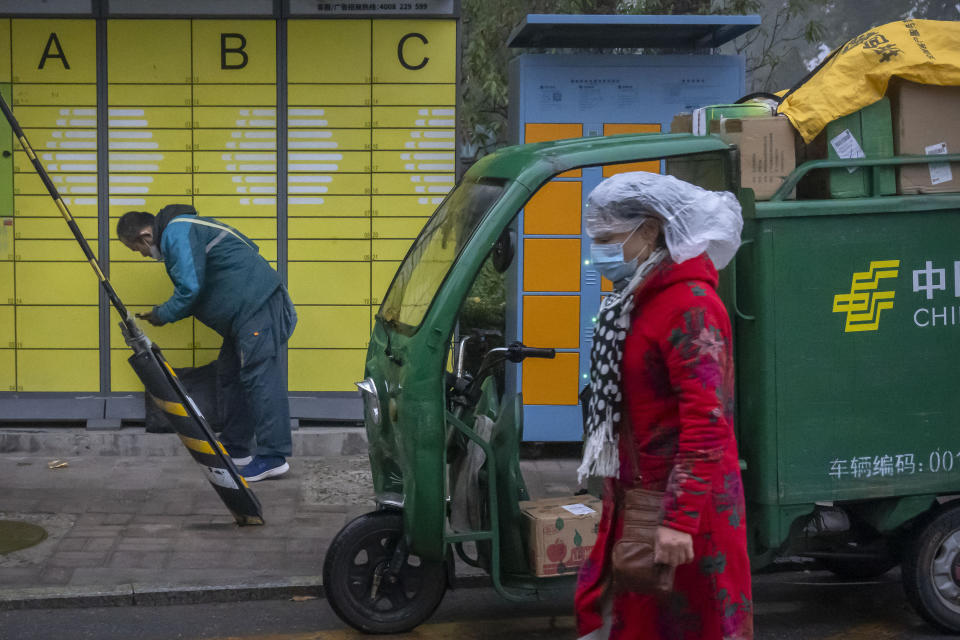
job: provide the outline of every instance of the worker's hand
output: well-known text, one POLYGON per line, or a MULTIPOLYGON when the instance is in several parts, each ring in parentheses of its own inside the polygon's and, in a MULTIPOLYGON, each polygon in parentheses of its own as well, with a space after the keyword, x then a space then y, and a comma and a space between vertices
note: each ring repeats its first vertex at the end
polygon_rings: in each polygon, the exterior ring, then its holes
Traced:
POLYGON ((142 314, 140 313, 135 314, 137 318, 144 319, 152 325, 158 327, 162 326, 166 323, 158 319, 154 314, 153 310, 152 310, 142 314))
POLYGON ((665 526, 658 526, 656 532, 654 556, 654 562, 669 565, 674 567, 691 562, 694 558, 693 541, 691 535, 665 526))

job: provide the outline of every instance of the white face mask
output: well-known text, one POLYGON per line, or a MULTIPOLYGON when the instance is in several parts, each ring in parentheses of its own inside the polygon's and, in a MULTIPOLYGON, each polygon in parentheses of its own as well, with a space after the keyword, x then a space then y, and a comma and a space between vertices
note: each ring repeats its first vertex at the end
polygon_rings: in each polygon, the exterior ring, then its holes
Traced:
POLYGON ((149 247, 149 251, 152 258, 158 261, 163 261, 163 257, 159 249, 156 245, 151 244, 149 247))

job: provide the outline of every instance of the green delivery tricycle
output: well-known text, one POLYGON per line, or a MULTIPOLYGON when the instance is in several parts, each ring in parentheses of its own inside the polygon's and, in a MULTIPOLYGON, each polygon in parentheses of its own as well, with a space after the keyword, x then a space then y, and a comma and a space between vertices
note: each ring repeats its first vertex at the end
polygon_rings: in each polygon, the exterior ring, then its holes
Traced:
MULTIPOLYGON (((785 554, 814 557, 837 575, 860 578, 879 575, 900 563, 906 595, 924 619, 946 631, 960 632, 960 491, 960 396, 955 389, 954 365, 960 358, 960 193, 880 195, 895 167, 929 160, 911 156, 806 162, 793 171, 770 201, 754 202, 753 190, 740 188, 738 150, 717 137, 680 134, 630 134, 508 147, 478 161, 434 213, 403 261, 378 312, 369 345, 361 389, 377 510, 353 520, 332 540, 323 568, 324 588, 332 609, 348 624, 367 633, 398 633, 414 628, 433 614, 454 576, 454 557, 487 571, 497 592, 511 600, 570 597, 574 576, 538 578, 531 573, 519 503, 528 497, 518 462, 523 430, 521 400, 513 385, 502 385, 503 368, 533 357, 553 357, 553 349, 498 343, 490 331, 465 326, 463 314, 480 271, 507 271, 515 260, 518 213, 538 190, 562 172, 659 159, 663 171, 708 189, 733 191, 741 200, 745 224, 739 256, 721 273, 721 291, 734 325, 738 396, 736 425, 747 504, 748 537, 754 570, 785 554), (829 200, 790 200, 797 182, 833 172, 863 172, 864 197, 829 200), (466 357, 470 345, 481 357, 466 357)), ((955 154, 937 161, 960 161, 955 154)))

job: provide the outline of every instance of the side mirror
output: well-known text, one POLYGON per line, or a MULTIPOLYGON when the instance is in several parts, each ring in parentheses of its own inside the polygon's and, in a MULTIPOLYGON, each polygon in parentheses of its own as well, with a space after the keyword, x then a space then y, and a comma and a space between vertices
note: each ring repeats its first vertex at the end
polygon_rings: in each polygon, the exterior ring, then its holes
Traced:
POLYGON ((513 260, 515 253, 515 233, 512 228, 507 227, 499 237, 493 248, 492 255, 492 264, 498 273, 502 273, 506 272, 513 260))

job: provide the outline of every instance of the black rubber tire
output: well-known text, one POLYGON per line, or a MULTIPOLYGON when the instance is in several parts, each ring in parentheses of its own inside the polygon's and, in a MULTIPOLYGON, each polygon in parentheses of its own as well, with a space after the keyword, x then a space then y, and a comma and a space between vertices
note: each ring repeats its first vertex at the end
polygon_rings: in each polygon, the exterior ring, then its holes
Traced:
POLYGON ((953 508, 941 513, 916 533, 904 556, 902 566, 902 579, 905 592, 910 603, 927 622, 943 631, 954 634, 960 633, 960 552, 960 508, 953 508), (940 587, 935 582, 935 571, 941 576, 940 587), (956 593, 957 598, 948 598, 952 591, 956 593))
POLYGON ((390 562, 397 544, 403 534, 403 517, 399 511, 385 510, 365 514, 348 523, 333 539, 325 557, 323 569, 323 585, 327 600, 338 617, 353 628, 368 634, 384 634, 403 633, 413 629, 432 615, 444 596, 447 585, 447 574, 444 562, 425 562, 412 554, 400 572, 398 581, 392 584, 384 579, 375 600, 369 596, 376 571, 390 562))
POLYGON ((819 558, 820 564, 835 575, 846 579, 859 580, 875 578, 885 574, 897 565, 897 561, 892 558, 819 558))

